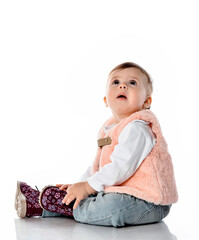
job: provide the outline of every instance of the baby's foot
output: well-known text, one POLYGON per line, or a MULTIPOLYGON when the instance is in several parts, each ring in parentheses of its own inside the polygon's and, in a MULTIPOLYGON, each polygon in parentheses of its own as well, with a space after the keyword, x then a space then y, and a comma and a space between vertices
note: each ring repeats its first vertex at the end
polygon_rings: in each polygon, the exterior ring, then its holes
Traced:
POLYGON ((39 191, 32 188, 30 186, 23 182, 18 181, 17 184, 17 188, 15 198, 15 208, 17 212, 17 215, 22 218, 26 217, 41 216, 43 211, 40 205, 39 204, 39 196, 40 192, 39 191))
POLYGON ((66 191, 62 190, 61 191, 58 187, 52 186, 48 186, 44 188, 40 194, 39 200, 40 204, 40 205, 43 209, 51 212, 58 213, 62 214, 66 216, 70 216, 73 217, 73 206, 74 202, 73 202, 69 205, 63 204, 62 201, 66 194, 66 191))

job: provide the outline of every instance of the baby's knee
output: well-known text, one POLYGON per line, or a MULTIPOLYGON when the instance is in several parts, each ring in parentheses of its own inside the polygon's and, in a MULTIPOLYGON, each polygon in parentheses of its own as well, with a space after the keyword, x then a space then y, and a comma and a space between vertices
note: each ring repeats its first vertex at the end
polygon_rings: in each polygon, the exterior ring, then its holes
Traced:
POLYGON ((117 194, 108 194, 100 193, 95 197, 87 198, 81 201, 77 208, 73 210, 73 215, 75 220, 82 223, 83 223, 106 226, 112 226, 116 227, 123 226, 125 225, 123 213, 125 213, 124 209, 122 208, 127 208, 126 204, 121 204, 121 198, 122 197, 117 194))

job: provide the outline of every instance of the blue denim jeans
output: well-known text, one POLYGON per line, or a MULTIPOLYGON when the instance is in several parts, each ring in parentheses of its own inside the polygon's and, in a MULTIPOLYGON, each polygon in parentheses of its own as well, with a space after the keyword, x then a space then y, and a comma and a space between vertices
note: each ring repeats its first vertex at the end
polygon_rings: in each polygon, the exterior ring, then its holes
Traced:
MULTIPOLYGON (((80 202, 78 206, 73 212, 74 219, 78 222, 83 223, 96 225, 120 227, 130 225, 138 225, 158 222, 167 216, 170 210, 171 205, 165 205, 167 206, 160 205, 156 205, 127 194, 117 193, 108 193, 100 192, 95 195, 91 195, 80 202)), ((49 212, 44 210, 42 217, 53 217, 62 216, 64 215, 49 212)))

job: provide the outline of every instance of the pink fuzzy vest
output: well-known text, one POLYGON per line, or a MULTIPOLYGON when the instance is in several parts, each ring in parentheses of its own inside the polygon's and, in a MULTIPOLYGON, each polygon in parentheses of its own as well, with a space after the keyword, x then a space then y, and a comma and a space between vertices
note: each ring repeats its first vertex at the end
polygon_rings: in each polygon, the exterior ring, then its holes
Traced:
POLYGON ((132 195, 136 197, 155 204, 159 205, 168 205, 174 203, 178 200, 178 196, 176 186, 174 175, 173 167, 171 157, 169 153, 167 148, 167 144, 162 134, 160 126, 158 121, 154 114, 149 110, 141 110, 124 119, 112 128, 111 128, 106 135, 104 131, 104 126, 106 126, 115 123, 115 121, 113 117, 106 121, 99 132, 98 138, 102 138, 111 137, 112 141, 111 145, 106 145, 102 147, 98 147, 97 154, 92 167, 93 173, 97 172, 101 168, 105 165, 111 162, 110 157, 115 147, 118 143, 118 138, 121 132, 127 124, 134 120, 138 119, 150 122, 150 126, 152 130, 156 137, 156 143, 155 145, 149 154, 143 161, 142 163, 136 171, 131 177, 121 184, 117 186, 108 186, 104 188, 104 192, 113 192, 124 193, 132 195))

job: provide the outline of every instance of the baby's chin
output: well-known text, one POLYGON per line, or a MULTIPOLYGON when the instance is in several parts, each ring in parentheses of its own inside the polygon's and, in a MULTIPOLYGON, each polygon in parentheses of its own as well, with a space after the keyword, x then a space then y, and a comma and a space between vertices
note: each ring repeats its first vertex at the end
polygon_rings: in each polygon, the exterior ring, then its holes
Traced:
POLYGON ((134 107, 136 108, 131 108, 123 106, 120 106, 116 108, 115 111, 116 112, 119 114, 130 114, 130 115, 135 112, 139 111, 139 108, 134 107))
POLYGON ((114 111, 112 109, 113 115, 116 115, 121 118, 125 118, 129 116, 138 111, 137 109, 130 109, 132 110, 122 108, 120 110, 120 108, 114 111))

